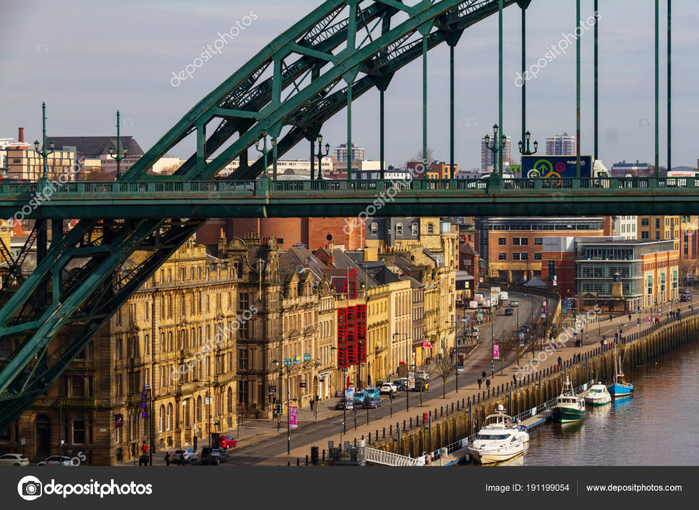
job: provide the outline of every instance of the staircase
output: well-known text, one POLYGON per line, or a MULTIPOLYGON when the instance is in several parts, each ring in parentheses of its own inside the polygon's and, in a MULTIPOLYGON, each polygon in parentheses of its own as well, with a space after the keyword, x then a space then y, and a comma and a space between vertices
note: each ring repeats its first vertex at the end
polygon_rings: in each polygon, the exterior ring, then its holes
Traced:
POLYGON ((380 450, 369 448, 365 448, 366 462, 368 463, 377 464, 386 466, 399 467, 425 466, 425 461, 424 457, 414 458, 380 450))

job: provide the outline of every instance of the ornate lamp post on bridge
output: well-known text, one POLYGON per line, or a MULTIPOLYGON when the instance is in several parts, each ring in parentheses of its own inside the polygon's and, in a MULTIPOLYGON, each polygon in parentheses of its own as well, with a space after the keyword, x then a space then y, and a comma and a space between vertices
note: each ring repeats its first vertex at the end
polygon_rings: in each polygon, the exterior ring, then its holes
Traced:
POLYGON ((270 148, 268 148, 267 141, 268 132, 263 130, 261 138, 255 141, 255 148, 259 153, 263 154, 264 160, 264 172, 263 174, 264 178, 269 178, 268 169, 268 154, 275 148, 276 144, 276 139, 271 137, 270 142, 270 148), (262 150, 260 147, 261 141, 263 145, 262 150))
MULTIPOLYGON (((318 160, 318 167, 317 180, 322 180, 323 176, 322 167, 322 158, 328 156, 330 149, 330 145, 326 142, 325 149, 325 153, 322 152, 322 144, 323 138, 320 134, 317 139, 318 145, 318 153, 314 155, 318 160)), ((311 161, 311 180, 314 180, 314 170, 313 161, 311 161)), ((312 141, 312 150, 314 147, 315 143, 312 141)))
POLYGON ((48 165, 47 161, 49 155, 54 153, 55 144, 53 140, 50 143, 50 150, 47 151, 46 128, 46 105, 44 101, 42 104, 42 147, 40 152, 39 149, 40 144, 38 140, 34 142, 35 152, 42 157, 43 161, 43 166, 42 177, 47 177, 48 171, 48 165))
POLYGON ((120 165, 121 161, 125 158, 128 152, 128 148, 124 146, 122 151, 120 139, 120 113, 117 109, 117 145, 116 149, 112 146, 109 147, 109 156, 117 161, 117 170, 115 180, 119 179, 121 175, 120 165))
POLYGON ((493 134, 494 132, 493 143, 491 147, 490 141, 490 137, 487 133, 485 136, 485 147, 492 151, 494 155, 494 169, 490 179, 500 179, 500 174, 498 171, 498 153, 502 151, 506 146, 507 139, 506 135, 502 134, 499 142, 498 138, 498 134, 499 128, 498 124, 493 125, 493 134))
POLYGON ((523 140, 518 143, 520 154, 527 156, 536 154, 538 151, 538 141, 534 140, 534 152, 531 152, 530 147, 530 142, 531 134, 528 130, 525 134, 526 144, 526 150, 523 150, 524 146, 523 140))

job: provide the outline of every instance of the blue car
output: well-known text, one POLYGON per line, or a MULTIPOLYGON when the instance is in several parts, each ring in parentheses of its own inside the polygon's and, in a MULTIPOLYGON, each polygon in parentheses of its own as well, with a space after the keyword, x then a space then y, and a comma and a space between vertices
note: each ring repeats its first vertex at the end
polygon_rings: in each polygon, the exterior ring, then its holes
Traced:
POLYGON ((364 401, 367 396, 366 392, 362 391, 358 391, 354 393, 354 397, 353 397, 355 405, 360 407, 363 405, 364 401))
POLYGON ((367 397, 374 398, 380 398, 380 391, 378 388, 374 387, 368 387, 370 388, 365 388, 365 392, 367 397))

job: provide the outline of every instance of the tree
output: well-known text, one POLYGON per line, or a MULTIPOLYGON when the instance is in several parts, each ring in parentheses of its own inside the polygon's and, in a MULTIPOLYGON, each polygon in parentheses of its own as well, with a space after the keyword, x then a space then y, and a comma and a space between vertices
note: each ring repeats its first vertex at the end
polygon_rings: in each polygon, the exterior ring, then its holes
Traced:
POLYGON ((456 360, 448 356, 443 356, 440 358, 435 360, 433 364, 433 368, 437 375, 441 377, 443 381, 443 398, 446 398, 446 386, 447 380, 456 367, 456 360))
MULTIPOLYGON (((423 158, 423 154, 422 150, 419 150, 410 160, 409 162, 425 162, 425 159, 423 158)), ((428 164, 433 161, 434 161, 434 151, 430 148, 428 147, 427 151, 427 155, 426 162, 428 164)))

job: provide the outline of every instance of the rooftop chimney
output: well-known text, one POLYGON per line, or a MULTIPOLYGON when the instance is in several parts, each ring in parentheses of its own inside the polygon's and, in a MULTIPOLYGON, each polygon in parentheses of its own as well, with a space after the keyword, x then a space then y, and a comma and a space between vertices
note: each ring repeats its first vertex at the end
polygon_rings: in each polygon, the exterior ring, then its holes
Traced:
POLYGON ((24 129, 23 127, 19 127, 18 130, 18 142, 20 143, 24 143, 24 129))

